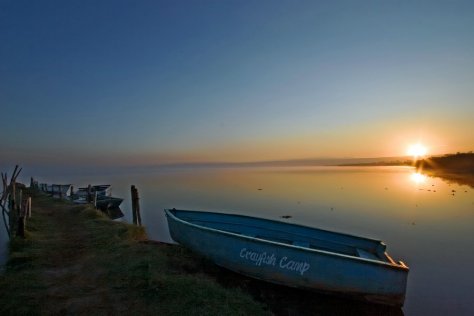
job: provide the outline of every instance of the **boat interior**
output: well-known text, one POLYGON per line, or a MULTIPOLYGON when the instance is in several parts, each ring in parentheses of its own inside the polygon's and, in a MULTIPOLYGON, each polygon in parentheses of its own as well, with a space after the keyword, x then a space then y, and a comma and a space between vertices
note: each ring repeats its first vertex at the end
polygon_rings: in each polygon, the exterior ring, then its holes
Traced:
POLYGON ((346 255, 361 258, 395 264, 395 262, 385 253, 385 245, 381 241, 303 226, 282 222, 237 215, 187 211, 178 211, 174 210, 173 213, 181 219, 192 223, 198 225, 245 236, 310 249, 346 255))

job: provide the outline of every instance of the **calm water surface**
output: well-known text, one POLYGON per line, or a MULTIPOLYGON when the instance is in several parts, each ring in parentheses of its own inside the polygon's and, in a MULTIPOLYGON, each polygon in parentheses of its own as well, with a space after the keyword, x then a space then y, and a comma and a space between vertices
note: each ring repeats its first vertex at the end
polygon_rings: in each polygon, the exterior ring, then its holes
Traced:
POLYGON ((237 213, 285 221, 379 239, 386 241, 388 253, 396 260, 402 260, 410 267, 406 302, 403 310, 406 315, 474 315, 474 274, 472 270, 474 263, 474 189, 468 186, 450 183, 443 179, 414 174, 413 169, 406 167, 300 167, 296 168, 279 168, 193 169, 189 168, 161 170, 122 175, 75 176, 54 181, 74 182, 79 185, 107 182, 113 184, 113 194, 126 198, 122 206, 126 219, 130 221, 130 184, 138 186, 141 199, 142 219, 151 238, 171 242, 163 211, 164 207, 237 213), (290 219, 281 219, 285 215, 290 215, 290 219))

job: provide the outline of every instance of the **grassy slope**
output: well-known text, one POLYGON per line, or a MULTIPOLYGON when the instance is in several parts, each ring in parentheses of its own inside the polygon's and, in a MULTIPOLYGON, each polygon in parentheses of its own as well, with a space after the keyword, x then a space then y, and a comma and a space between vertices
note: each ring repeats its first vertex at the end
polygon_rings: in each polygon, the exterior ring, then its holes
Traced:
POLYGON ((143 229, 130 225, 111 221, 92 209, 82 206, 73 206, 65 202, 53 201, 44 195, 36 195, 33 201, 33 215, 27 224, 28 231, 26 240, 16 239, 11 243, 9 260, 4 274, 0 276, 0 315, 55 315, 59 314, 90 315, 102 314, 125 315, 259 315, 268 313, 261 304, 257 303, 249 296, 236 289, 225 289, 208 276, 199 272, 201 262, 181 247, 158 246, 141 242, 146 237, 143 229))

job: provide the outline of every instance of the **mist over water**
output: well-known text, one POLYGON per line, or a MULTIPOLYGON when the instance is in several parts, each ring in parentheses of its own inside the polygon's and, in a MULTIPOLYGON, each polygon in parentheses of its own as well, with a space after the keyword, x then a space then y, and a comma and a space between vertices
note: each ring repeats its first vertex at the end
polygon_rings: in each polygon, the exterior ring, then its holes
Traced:
POLYGON ((406 301, 403 310, 406 315, 473 315, 474 307, 471 299, 474 292, 474 274, 470 273, 474 262, 474 254, 471 250, 474 244, 473 224, 474 220, 474 189, 469 186, 449 182, 440 178, 417 175, 411 167, 257 167, 253 168, 173 168, 102 174, 98 173, 57 175, 54 180, 81 186, 107 183, 112 184, 113 195, 125 198, 121 207, 127 221, 131 221, 130 185, 136 185, 139 191, 143 222, 150 238, 171 243, 163 209, 172 208, 236 213, 285 221, 358 235, 383 240, 387 245, 387 251, 396 260, 402 260, 410 267, 406 301))

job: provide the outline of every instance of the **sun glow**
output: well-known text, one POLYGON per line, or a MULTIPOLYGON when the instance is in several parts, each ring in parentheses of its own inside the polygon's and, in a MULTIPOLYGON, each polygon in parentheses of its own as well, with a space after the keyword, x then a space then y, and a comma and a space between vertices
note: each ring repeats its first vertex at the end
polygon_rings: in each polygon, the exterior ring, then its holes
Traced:
POLYGON ((426 180, 427 176, 420 173, 412 173, 410 176, 410 178, 414 183, 419 184, 424 183, 426 180))
POLYGON ((418 143, 416 144, 410 145, 407 150, 407 154, 414 157, 415 158, 425 156, 427 153, 427 148, 423 145, 418 143))

